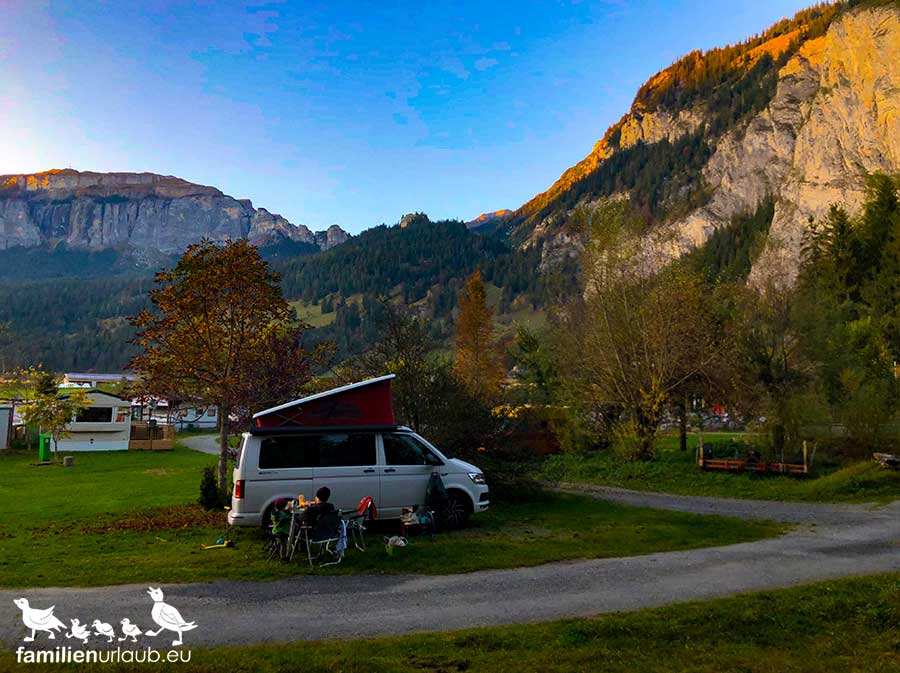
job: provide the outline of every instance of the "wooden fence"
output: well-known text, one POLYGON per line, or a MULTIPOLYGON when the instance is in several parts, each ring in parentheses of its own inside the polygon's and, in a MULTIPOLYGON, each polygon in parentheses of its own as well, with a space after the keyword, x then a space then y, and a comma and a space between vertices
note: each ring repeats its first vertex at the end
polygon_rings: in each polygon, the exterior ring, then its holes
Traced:
POLYGON ((175 426, 171 424, 164 424, 158 423, 152 428, 147 421, 132 421, 129 445, 129 450, 173 450, 175 441, 175 426))

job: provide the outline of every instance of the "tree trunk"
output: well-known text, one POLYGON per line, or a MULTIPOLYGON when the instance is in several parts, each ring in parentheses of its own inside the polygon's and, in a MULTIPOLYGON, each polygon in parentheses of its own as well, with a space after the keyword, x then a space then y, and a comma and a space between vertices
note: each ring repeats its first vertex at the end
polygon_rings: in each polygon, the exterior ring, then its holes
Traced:
POLYGON ((637 427, 638 451, 637 460, 642 461, 651 461, 655 456, 655 442, 656 426, 645 414, 637 413, 637 427))
POLYGON ((220 452, 218 464, 218 486, 220 491, 223 495, 227 493, 227 485, 228 445, 228 433, 227 418, 228 410, 223 407, 219 407, 219 444, 220 452))
POLYGON ((783 423, 779 421, 775 421, 773 429, 773 448, 776 455, 782 456, 782 463, 785 445, 785 427, 783 423))
POLYGON ((687 397, 683 396, 677 406, 677 412, 679 424, 679 449, 684 452, 687 450, 687 397))

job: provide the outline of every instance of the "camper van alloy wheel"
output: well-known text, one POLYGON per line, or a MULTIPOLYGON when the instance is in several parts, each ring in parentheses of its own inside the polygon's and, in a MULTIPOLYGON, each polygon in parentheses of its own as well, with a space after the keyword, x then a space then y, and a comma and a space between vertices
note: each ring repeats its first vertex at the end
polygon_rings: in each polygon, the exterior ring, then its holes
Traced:
POLYGON ((449 492, 448 499, 441 509, 441 518, 446 528, 455 529, 463 527, 469 518, 471 508, 470 507, 465 496, 455 492, 449 492))

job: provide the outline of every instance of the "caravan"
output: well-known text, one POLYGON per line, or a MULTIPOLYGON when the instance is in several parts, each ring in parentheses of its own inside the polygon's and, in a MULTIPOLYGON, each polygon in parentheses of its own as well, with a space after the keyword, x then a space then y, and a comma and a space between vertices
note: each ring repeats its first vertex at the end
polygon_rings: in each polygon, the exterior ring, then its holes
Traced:
POLYGON ((234 476, 234 491, 228 519, 232 525, 258 526, 266 522, 276 499, 303 497, 310 501, 319 487, 329 486, 335 507, 345 510, 354 509, 362 497, 371 496, 377 504, 380 518, 399 518, 402 508, 424 504, 426 487, 433 471, 441 476, 449 496, 441 515, 447 526, 463 526, 471 514, 484 511, 489 507, 489 490, 481 469, 460 460, 447 457, 425 439, 408 428, 395 424, 390 397, 390 380, 395 376, 389 375, 318 394, 258 413, 254 417, 256 427, 244 434, 234 476))

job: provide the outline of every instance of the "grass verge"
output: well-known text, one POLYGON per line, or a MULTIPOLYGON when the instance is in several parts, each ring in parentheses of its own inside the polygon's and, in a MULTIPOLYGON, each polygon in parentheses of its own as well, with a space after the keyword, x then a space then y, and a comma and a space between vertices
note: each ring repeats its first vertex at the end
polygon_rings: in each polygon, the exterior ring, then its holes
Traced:
POLYGON ((206 514, 196 505, 201 469, 216 458, 181 448, 171 452, 78 453, 73 467, 33 466, 34 454, 0 455, 0 501, 5 515, 0 522, 0 587, 92 586, 137 582, 161 583, 210 581, 215 579, 270 580, 307 572, 348 573, 411 573, 442 574, 533 565, 567 559, 624 556, 737 543, 782 533, 783 525, 761 521, 747 521, 623 506, 578 496, 536 494, 530 502, 504 503, 477 517, 467 530, 439 534, 434 540, 414 539, 412 544, 389 555, 375 538, 366 553, 351 551, 342 565, 315 572, 298 563, 286 565, 263 560, 259 531, 242 529, 229 532, 236 548, 201 551, 200 543, 212 543, 225 532, 224 514, 206 514))
MULTIPOLYGON (((176 666, 185 673, 274 673, 280 671, 303 671, 307 673, 419 673, 423 671, 504 673, 508 671, 547 673, 581 671, 612 673, 658 673, 678 671, 697 673, 838 673, 849 672, 883 673, 900 671, 900 576, 892 574, 818 584, 589 619, 572 619, 533 625, 485 628, 455 632, 353 641, 333 641, 194 650, 189 663, 176 666)), ((21 671, 92 670, 87 668, 22 665, 21 671)), ((0 669, 14 670, 13 654, 0 652, 0 669)), ((150 669, 137 666, 102 666, 103 671, 123 672, 150 669)))
MULTIPOLYGON (((688 451, 678 450, 676 437, 666 436, 660 440, 657 457, 654 461, 631 463, 622 461, 608 451, 587 455, 560 455, 548 457, 543 463, 538 476, 553 480, 589 483, 616 487, 690 495, 805 502, 866 502, 900 500, 900 471, 883 470, 872 461, 863 461, 839 468, 822 468, 811 478, 747 474, 733 474, 701 470, 696 464, 696 437, 690 437, 688 451)), ((711 433, 703 435, 707 440, 720 441, 738 435, 711 433)))

